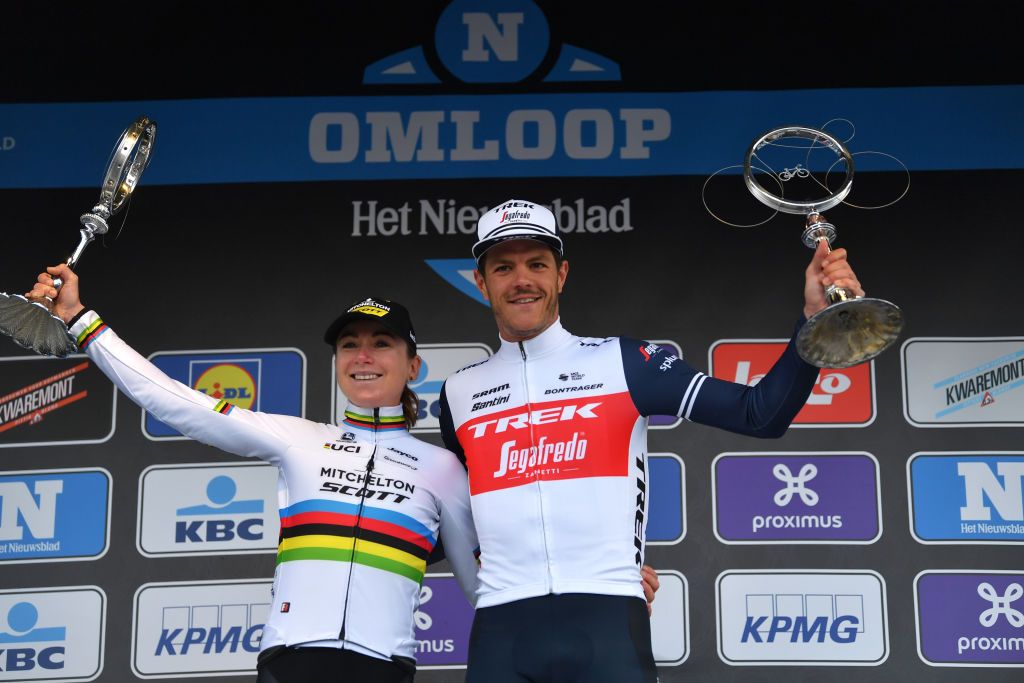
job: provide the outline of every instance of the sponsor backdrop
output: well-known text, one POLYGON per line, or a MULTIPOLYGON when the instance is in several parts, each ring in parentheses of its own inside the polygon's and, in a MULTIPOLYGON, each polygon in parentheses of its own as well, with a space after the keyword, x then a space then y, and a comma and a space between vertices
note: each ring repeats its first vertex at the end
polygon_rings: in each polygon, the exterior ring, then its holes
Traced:
MULTIPOLYGON (((758 229, 727 228, 705 212, 701 191, 710 173, 739 161, 752 138, 771 126, 846 118, 857 126, 851 147, 897 155, 909 168, 912 186, 903 201, 873 212, 842 205, 828 212, 868 292, 901 304, 908 320, 903 344, 859 368, 823 371, 795 426, 778 441, 759 441, 668 418, 651 418, 651 484, 647 558, 663 577, 651 626, 662 681, 1021 680, 1024 676, 1024 328, 1016 261, 1024 246, 1016 211, 1022 172, 1024 87, 1003 85, 710 92, 649 92, 632 88, 628 61, 578 32, 566 40, 530 0, 489 4, 460 0, 438 5, 424 38, 343 66, 358 82, 347 96, 0 104, 0 188, 5 214, 0 289, 20 293, 77 238, 77 217, 94 202, 100 166, 122 126, 142 112, 160 122, 154 159, 132 204, 126 231, 89 250, 79 269, 84 300, 133 346, 178 380, 241 405, 333 423, 344 406, 321 330, 346 306, 369 295, 397 298, 413 311, 422 357, 419 437, 438 444, 437 403, 442 380, 457 368, 489 356, 499 344, 490 310, 472 286, 473 224, 484 209, 514 196, 549 205, 560 222, 571 267, 562 307, 565 327, 581 335, 628 335, 656 341, 715 377, 755 385, 775 360, 800 313, 803 270, 811 253, 800 244, 801 217, 780 215, 758 229)), ((252 672, 270 594, 278 520, 274 470, 187 440, 122 398, 85 356, 43 360, 0 339, 0 681, 232 678, 252 672)), ((472 614, 443 563, 424 578, 416 617, 422 682, 461 681, 472 614)), ((708 184, 716 213, 754 222, 767 218, 732 171, 708 184)), ((862 157, 855 186, 882 203, 902 192, 907 175, 883 158, 862 157)))

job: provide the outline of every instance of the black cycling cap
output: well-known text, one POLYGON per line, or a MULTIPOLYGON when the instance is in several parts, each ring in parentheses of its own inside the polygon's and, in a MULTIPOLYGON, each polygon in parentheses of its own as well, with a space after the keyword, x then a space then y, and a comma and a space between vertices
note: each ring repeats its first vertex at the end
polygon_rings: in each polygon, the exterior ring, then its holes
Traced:
POLYGON ((369 297, 351 306, 330 325, 324 334, 324 341, 333 348, 336 343, 339 335, 345 326, 353 321, 366 320, 378 322, 410 345, 412 352, 416 352, 416 338, 408 310, 400 304, 383 298, 375 297, 369 297))

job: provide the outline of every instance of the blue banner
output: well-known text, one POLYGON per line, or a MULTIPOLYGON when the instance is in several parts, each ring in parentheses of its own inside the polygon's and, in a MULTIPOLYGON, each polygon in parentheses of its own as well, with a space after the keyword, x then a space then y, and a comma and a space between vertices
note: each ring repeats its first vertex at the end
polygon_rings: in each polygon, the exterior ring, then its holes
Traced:
MULTIPOLYGON (((0 105, 0 188, 86 187, 99 184, 112 145, 125 125, 144 113, 160 124, 153 161, 143 180, 146 185, 302 181, 494 177, 704 175, 741 161, 749 143, 762 132, 781 125, 821 126, 836 117, 852 121, 858 133, 849 143, 851 151, 879 151, 896 156, 914 171, 1023 168, 1024 138, 1018 134, 1024 109, 1024 85, 733 92, 658 93, 596 93, 268 98, 0 105)), ((858 170, 873 170, 868 155, 858 170)))

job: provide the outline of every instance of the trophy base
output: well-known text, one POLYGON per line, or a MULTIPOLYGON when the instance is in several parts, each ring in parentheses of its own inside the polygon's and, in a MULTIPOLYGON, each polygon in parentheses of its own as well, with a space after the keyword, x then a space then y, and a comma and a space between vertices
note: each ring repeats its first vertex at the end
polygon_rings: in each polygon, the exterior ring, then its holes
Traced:
POLYGON ((895 304, 881 299, 862 298, 843 301, 830 305, 812 316, 801 329, 797 337, 797 352, 807 363, 821 368, 846 368, 871 360, 880 354, 897 340, 903 327, 903 313, 895 304))

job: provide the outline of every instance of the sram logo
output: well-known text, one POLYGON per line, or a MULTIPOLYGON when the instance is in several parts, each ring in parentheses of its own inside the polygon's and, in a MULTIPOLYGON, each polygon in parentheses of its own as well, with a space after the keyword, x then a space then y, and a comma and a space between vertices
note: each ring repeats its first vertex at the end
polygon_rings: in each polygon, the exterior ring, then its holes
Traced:
POLYGON ((572 405, 558 406, 503 416, 499 418, 479 422, 468 427, 474 438, 480 438, 486 434, 490 426, 494 426, 490 433, 502 433, 510 429, 524 429, 531 425, 538 425, 577 419, 595 419, 599 416, 595 412, 602 402, 592 402, 581 405, 572 405))
MULTIPOLYGON (((843 369, 824 369, 820 373, 804 407, 795 418, 792 427, 861 427, 870 425, 875 419, 874 362, 843 369)), ((709 374, 719 379, 753 386, 760 382, 782 354, 788 344, 787 340, 719 340, 709 350, 709 374)))
POLYGON ((530 411, 521 406, 469 420, 457 429, 457 436, 466 454, 472 495, 512 487, 540 480, 555 480, 602 476, 627 476, 630 439, 639 416, 628 392, 603 396, 598 400, 566 400, 532 404, 530 411))

